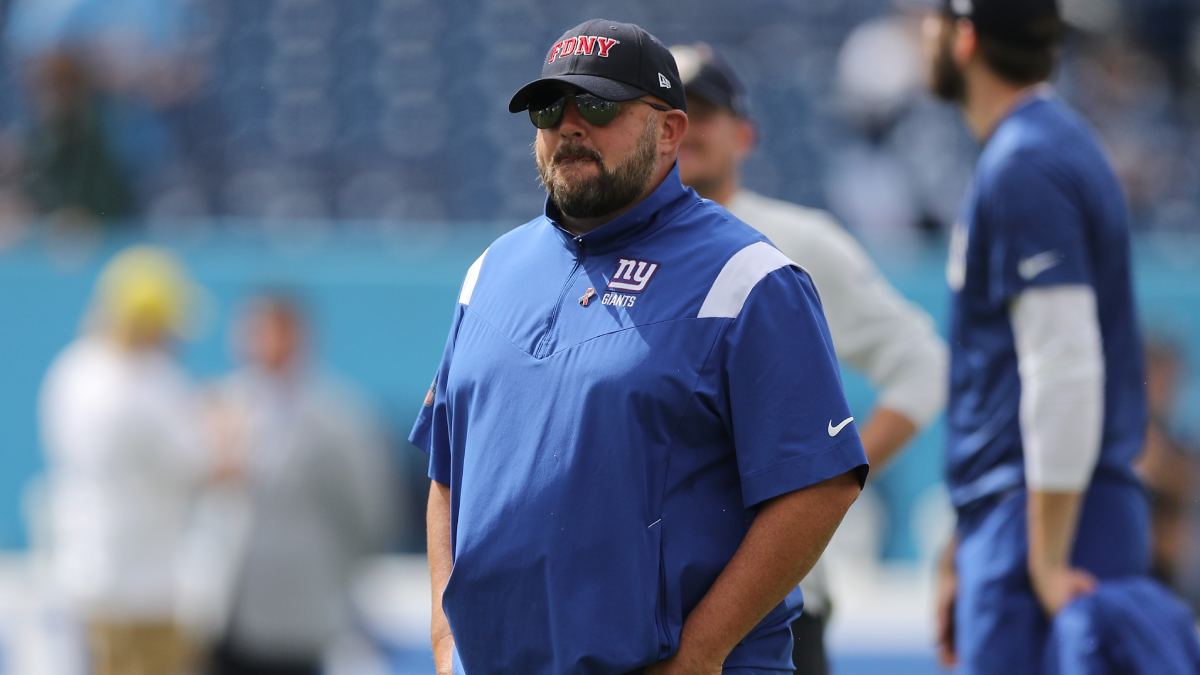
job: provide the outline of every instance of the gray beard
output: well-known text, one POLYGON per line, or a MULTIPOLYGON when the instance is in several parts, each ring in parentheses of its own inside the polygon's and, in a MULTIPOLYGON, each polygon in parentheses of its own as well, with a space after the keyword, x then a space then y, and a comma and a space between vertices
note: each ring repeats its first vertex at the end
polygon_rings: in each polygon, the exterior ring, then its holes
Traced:
POLYGON ((562 214, 575 219, 594 219, 613 213, 629 205, 646 190, 656 165, 657 127, 657 116, 651 116, 635 151, 610 172, 597 152, 587 147, 568 143, 560 146, 548 163, 539 156, 535 156, 541 180, 550 199, 562 214), (558 164, 561 158, 570 155, 584 155, 595 161, 600 172, 596 176, 571 182, 559 173, 558 164))

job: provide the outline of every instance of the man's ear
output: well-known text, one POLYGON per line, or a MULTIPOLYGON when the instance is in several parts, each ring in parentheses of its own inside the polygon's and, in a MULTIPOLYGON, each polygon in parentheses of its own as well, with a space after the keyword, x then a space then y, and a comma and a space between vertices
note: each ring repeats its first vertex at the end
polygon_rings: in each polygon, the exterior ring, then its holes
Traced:
POLYGON ((966 19, 959 19, 954 23, 953 32, 952 55, 957 65, 961 68, 966 66, 976 54, 978 47, 978 37, 973 23, 966 19))
POLYGON ((672 154, 676 152, 688 128, 688 117, 684 112, 677 110, 661 112, 659 144, 659 154, 672 154))
POLYGON ((757 143, 757 128, 754 123, 746 119, 737 118, 737 146, 735 152, 735 157, 738 162, 744 161, 753 151, 757 143))

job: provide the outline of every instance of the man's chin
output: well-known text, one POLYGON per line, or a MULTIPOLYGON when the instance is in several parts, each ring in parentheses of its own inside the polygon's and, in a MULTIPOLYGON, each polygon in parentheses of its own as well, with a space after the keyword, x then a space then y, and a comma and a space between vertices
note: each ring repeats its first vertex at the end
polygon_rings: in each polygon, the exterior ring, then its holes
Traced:
POLYGON ((578 179, 585 178, 591 178, 600 175, 601 172, 598 164, 592 160, 575 160, 555 165, 555 170, 561 177, 578 179))
POLYGON ((583 170, 574 172, 564 172, 560 171, 557 173, 555 182, 564 193, 577 194, 584 191, 593 190, 597 188, 600 175, 599 172, 588 172, 583 170))

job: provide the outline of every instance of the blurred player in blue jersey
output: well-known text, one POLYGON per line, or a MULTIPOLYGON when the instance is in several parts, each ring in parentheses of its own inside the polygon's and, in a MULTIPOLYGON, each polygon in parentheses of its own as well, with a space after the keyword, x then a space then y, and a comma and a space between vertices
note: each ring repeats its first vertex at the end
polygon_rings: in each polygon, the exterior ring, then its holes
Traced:
POLYGON ((983 145, 977 173, 952 238, 947 277, 953 293, 950 333, 951 378, 948 408, 947 484, 958 513, 956 545, 944 565, 939 617, 942 660, 972 674, 1039 674, 1049 623, 1060 609, 1106 580, 1148 572, 1148 507, 1130 464, 1141 447, 1145 426, 1142 354, 1130 278, 1129 225, 1122 189, 1092 129, 1045 84, 1054 68, 1062 26, 1054 0, 954 0, 926 23, 936 94, 960 105, 969 128, 983 145))

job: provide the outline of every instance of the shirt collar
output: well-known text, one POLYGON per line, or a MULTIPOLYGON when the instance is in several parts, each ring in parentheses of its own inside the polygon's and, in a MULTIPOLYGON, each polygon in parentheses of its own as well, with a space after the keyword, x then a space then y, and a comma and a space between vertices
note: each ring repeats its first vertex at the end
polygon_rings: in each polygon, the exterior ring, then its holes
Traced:
POLYGON ((1036 85, 1029 87, 1021 96, 1015 104, 1007 117, 1010 117, 1026 107, 1036 102, 1049 100, 1055 97, 1056 93, 1054 87, 1045 81, 1036 85))
POLYGON ((988 137, 988 142, 1004 124, 1035 103, 1053 100, 1056 96, 1056 92, 1051 84, 1044 82, 1026 88, 1017 99, 1006 114, 1001 117, 988 137))
POLYGON ((656 190, 630 211, 584 235, 576 236, 563 229, 559 223, 559 213, 557 207, 547 198, 544 209, 544 216, 561 236, 564 245, 574 252, 581 246, 589 252, 602 253, 613 251, 629 245, 647 236, 669 221, 685 207, 700 199, 693 190, 682 185, 679 175, 678 161, 656 190))

